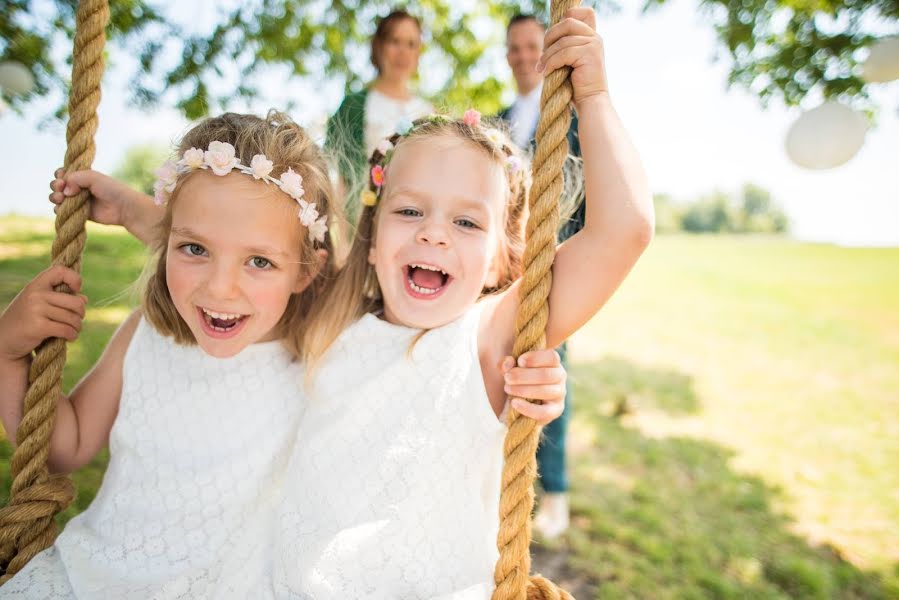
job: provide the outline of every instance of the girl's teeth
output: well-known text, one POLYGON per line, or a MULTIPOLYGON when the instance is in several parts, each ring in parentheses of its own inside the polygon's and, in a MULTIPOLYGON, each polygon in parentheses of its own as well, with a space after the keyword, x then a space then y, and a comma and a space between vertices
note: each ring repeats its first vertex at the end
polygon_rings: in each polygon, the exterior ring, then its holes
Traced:
POLYGON ((407 280, 411 288, 418 293, 428 295, 436 293, 440 289, 433 289, 421 287, 417 285, 410 279, 407 280))
POLYGON ((238 314, 220 313, 203 308, 203 311, 210 316, 217 319, 222 320, 232 320, 240 318, 242 315, 238 314))
POLYGON ((428 265, 416 264, 411 264, 410 267, 415 268, 431 271, 439 272, 443 274, 443 275, 447 275, 447 273, 441 269, 433 266, 428 265))

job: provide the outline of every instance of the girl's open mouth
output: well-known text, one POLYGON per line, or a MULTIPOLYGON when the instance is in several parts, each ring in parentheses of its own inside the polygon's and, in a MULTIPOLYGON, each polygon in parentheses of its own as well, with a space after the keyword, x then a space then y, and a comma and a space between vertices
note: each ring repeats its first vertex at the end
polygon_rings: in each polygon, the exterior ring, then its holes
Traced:
POLYGON ((416 298, 425 299, 433 299, 439 296, 448 286, 452 279, 450 275, 438 267, 421 263, 414 263, 404 267, 405 286, 409 294, 416 298))
POLYGON ((206 333, 211 337, 219 339, 224 339, 232 337, 241 330, 249 315, 245 315, 232 313, 224 313, 201 307, 197 307, 201 322, 206 333))

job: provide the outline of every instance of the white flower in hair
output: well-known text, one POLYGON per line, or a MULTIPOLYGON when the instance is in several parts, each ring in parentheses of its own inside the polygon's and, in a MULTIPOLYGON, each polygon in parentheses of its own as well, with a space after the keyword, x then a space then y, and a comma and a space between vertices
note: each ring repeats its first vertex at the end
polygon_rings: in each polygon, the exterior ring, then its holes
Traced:
POLYGON ((238 159, 235 156, 235 149, 230 143, 214 141, 209 144, 209 148, 204 154, 204 158, 205 164, 211 168, 214 174, 221 176, 227 175, 234 168, 240 164, 238 159))
POLYGON ((193 147, 184 152, 182 159, 177 163, 189 169, 196 169, 201 168, 204 164, 204 152, 200 149, 193 147))
POLYGON ((319 214, 315 203, 310 203, 301 199, 297 199, 300 206, 299 219, 304 226, 309 227, 318 219, 319 214))
POLYGON ((498 130, 494 128, 488 128, 485 133, 486 137, 495 145, 502 145, 504 142, 504 137, 502 133, 498 130))
POLYGON ((178 173, 176 164, 170 160, 165 162, 162 166, 155 171, 157 181, 166 192, 171 193, 175 188, 177 181, 178 173))
POLYGON ((281 186, 280 186, 283 191, 298 201, 304 196, 304 190, 302 184, 303 180, 301 176, 293 171, 291 167, 286 172, 282 173, 280 177, 281 186))
POLYGON ((262 179, 268 176, 271 172, 273 168, 273 163, 262 154, 256 154, 253 158, 250 164, 251 174, 256 179, 262 179))
POLYGON ((323 216, 307 226, 310 238, 322 242, 328 230, 327 225, 327 216, 323 216))

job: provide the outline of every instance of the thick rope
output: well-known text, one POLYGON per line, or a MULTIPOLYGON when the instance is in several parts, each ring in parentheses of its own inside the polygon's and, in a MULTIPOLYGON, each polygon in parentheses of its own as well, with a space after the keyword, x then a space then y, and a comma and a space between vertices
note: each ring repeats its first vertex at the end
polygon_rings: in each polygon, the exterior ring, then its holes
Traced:
MULTIPOLYGON (((525 352, 545 348, 545 330, 549 311, 548 298, 552 283, 551 267, 554 258, 559 217, 558 203, 563 187, 563 166, 568 153, 567 135, 571 119, 569 106, 572 96, 569 66, 549 73, 545 78, 541 99, 541 112, 536 135, 536 148, 533 163, 533 182, 530 193, 530 213, 526 229, 527 243, 523 259, 524 273, 520 290, 520 304, 516 321, 516 339, 512 350, 516 358, 525 352)), ((493 600, 567 600, 573 597, 543 577, 530 575, 531 514, 534 503, 534 483, 536 476, 536 452, 541 430, 532 419, 522 417, 514 410, 509 411, 509 430, 505 438, 500 509, 500 525, 497 542, 500 555, 495 568, 493 600)), ((578 0, 552 0, 550 24, 557 24, 567 10, 578 4, 578 0)))
MULTIPOLYGON (((47 461, 58 399, 61 393, 61 377, 66 358, 66 340, 54 338, 46 341, 38 348, 29 372, 29 387, 24 403, 24 415, 17 432, 18 444, 11 463, 12 483, 9 505, 0 511, 0 585, 17 573, 31 558, 52 544, 56 536, 55 514, 69 506, 74 496, 74 488, 69 478, 49 475, 47 461)), ((100 99, 100 81, 104 70, 103 52, 109 13, 107 0, 81 0, 76 11, 76 30, 73 55, 72 86, 69 102, 70 117, 67 128, 67 148, 64 163, 65 171, 90 169, 95 153, 94 136, 98 125, 97 109, 100 99)), ((61 264, 80 272, 81 256, 85 242, 85 223, 89 214, 88 191, 84 191, 61 204, 56 219, 56 235, 51 254, 53 264, 61 264)), ((72 293, 68 286, 63 285, 57 290, 72 293)))

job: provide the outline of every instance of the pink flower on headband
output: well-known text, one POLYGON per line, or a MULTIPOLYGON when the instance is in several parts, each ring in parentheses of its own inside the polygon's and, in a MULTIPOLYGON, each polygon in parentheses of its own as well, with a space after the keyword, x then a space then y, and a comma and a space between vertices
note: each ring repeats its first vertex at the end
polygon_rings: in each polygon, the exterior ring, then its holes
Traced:
POLYGON ((327 216, 322 216, 307 226, 309 234, 311 238, 320 242, 323 242, 326 234, 328 230, 327 225, 327 216))
POLYGON ((308 228, 320 217, 315 203, 310 203, 302 199, 298 199, 297 201, 300 205, 299 218, 302 224, 308 228))
POLYGON ((155 171, 157 179, 154 185, 154 202, 158 205, 164 205, 175 188, 177 183, 178 172, 176 164, 172 161, 166 161, 160 168, 155 171))
POLYGON ((177 163, 191 169, 197 169, 202 167, 204 163, 204 152, 198 148, 192 147, 184 152, 182 159, 177 163))
POLYGON ((262 154, 256 154, 253 158, 250 164, 250 168, 252 172, 252 176, 256 179, 261 179, 269 175, 273 168, 273 163, 262 154))
POLYGON ((462 119, 464 124, 474 127, 480 125, 481 117, 481 113, 474 109, 469 109, 465 111, 462 119))
POLYGON ((385 175, 384 168, 379 165, 375 165, 371 170, 371 177, 372 181, 376 187, 380 187, 384 184, 385 175))
POLYGON ((215 175, 222 176, 226 175, 240 163, 235 156, 235 147, 227 142, 214 141, 209 144, 209 148, 204 154, 205 163, 210 167, 215 175))
POLYGON ((299 201, 304 195, 304 190, 302 184, 303 178, 292 170, 292 168, 288 168, 286 172, 282 173, 279 179, 281 184, 281 189, 293 198, 299 201))

